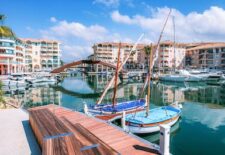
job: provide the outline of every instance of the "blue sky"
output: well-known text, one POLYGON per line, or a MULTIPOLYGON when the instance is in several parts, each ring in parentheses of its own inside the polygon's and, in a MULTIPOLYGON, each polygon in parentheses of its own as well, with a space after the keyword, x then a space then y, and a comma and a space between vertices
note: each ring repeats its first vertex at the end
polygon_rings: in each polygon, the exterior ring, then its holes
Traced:
MULTIPOLYGON (((46 38, 59 40, 62 44, 62 48, 63 60, 68 62, 74 60, 84 58, 92 53, 92 45, 97 42, 108 41, 118 41, 135 42, 141 33, 145 33, 145 37, 142 41, 146 43, 156 42, 163 23, 170 8, 172 9, 172 14, 175 18, 176 32, 176 37, 178 42, 216 41, 225 41, 225 26, 223 26, 225 22, 225 0, 138 0, 53 0, 40 0, 36 1, 32 0, 19 0, 15 1, 9 0, 0 0, 0 13, 6 14, 7 18, 5 24, 13 28, 14 31, 18 37, 27 38, 46 38)), ((169 20, 163 39, 167 40, 172 38, 172 20, 169 20)))

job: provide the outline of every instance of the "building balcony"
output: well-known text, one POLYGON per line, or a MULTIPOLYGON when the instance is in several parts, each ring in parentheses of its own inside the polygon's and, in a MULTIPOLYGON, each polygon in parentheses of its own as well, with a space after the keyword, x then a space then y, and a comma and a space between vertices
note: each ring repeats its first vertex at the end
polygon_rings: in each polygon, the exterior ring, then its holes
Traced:
POLYGON ((20 58, 24 58, 24 55, 16 55, 16 57, 20 58))
MULTIPOLYGON (((8 64, 8 60, 0 60, 0 64, 4 64, 7 65, 8 64)), ((15 61, 9 61, 9 64, 12 65, 14 65, 18 63, 15 61)))
POLYGON ((0 60, 0 64, 8 64, 8 60, 0 60))
POLYGON ((24 54, 25 52, 20 50, 16 50, 16 53, 24 54))
POLYGON ((11 58, 15 56, 15 54, 10 54, 4 53, 0 53, 0 57, 2 57, 11 58))
POLYGON ((25 63, 30 64, 32 64, 32 60, 25 60, 25 63))

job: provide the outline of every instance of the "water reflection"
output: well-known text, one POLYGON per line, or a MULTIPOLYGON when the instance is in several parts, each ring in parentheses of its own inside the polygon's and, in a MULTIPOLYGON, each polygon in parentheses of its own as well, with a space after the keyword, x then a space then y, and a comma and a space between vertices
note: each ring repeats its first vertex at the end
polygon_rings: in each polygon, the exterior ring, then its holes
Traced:
POLYGON ((5 96, 10 97, 16 100, 21 103, 22 107, 26 109, 32 107, 44 105, 51 104, 61 105, 61 92, 57 91, 56 91, 52 88, 51 88, 47 85, 43 86, 39 86, 27 88, 21 89, 23 88, 18 89, 14 88, 15 89, 10 89, 4 92, 5 96))
MULTIPOLYGON (((11 96, 20 100, 24 100, 25 104, 31 105, 33 103, 38 105, 42 103, 43 104, 53 103, 57 104, 61 104, 63 96, 70 96, 73 101, 79 99, 84 102, 88 101, 89 104, 94 104, 97 100, 106 85, 111 78, 105 75, 82 76, 77 77, 71 77, 67 78, 59 85, 49 85, 38 87, 23 88, 17 89, 15 88, 10 91, 6 91, 6 95, 11 96)), ((204 83, 162 83, 152 82, 151 85, 151 106, 160 106, 167 105, 175 101, 184 102, 191 102, 206 103, 211 108, 217 109, 222 107, 217 105, 225 106, 225 88, 217 86, 210 86, 204 83)), ((137 99, 140 91, 142 89, 143 83, 138 82, 136 83, 126 82, 128 83, 119 83, 118 88, 117 95, 118 101, 125 100, 130 100, 137 99)), ((103 103, 110 103, 112 99, 113 93, 113 89, 110 89, 104 98, 103 103)))
MULTIPOLYGON (((215 154, 224 154, 225 150, 225 145, 224 141, 225 137, 225 88, 218 86, 211 86, 204 83, 161 83, 153 82, 151 85, 151 108, 170 104, 175 101, 183 102, 182 120, 171 129, 175 131, 171 135, 171 153, 177 155, 183 155, 188 154, 197 155, 202 154, 206 155, 215 154), (205 146, 212 146, 206 148, 205 146), (209 149, 211 148, 217 148, 215 149, 209 149)), ((98 98, 106 84, 111 78, 104 75, 86 76, 82 76, 66 78, 60 86, 45 86, 33 88, 32 87, 22 90, 14 91, 6 93, 6 95, 17 99, 23 102, 25 108, 53 103, 59 105, 76 110, 82 110, 84 101, 88 104, 95 104, 98 98)), ((132 100, 137 98, 139 93, 142 88, 142 83, 129 82, 127 83, 120 83, 118 86, 118 96, 117 94, 118 101, 123 100, 132 100)), ((158 134, 151 134, 142 137, 152 142, 158 142, 159 136, 158 134)), ((107 94, 102 103, 111 103, 113 92, 111 88, 107 94)))

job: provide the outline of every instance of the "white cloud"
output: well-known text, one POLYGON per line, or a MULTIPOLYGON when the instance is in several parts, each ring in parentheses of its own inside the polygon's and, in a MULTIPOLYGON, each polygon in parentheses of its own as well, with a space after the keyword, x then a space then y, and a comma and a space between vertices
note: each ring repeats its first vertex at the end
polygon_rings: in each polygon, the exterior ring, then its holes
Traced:
POLYGON ((185 107, 183 111, 182 110, 183 116, 184 118, 185 116, 186 121, 194 122, 198 122, 214 130, 217 130, 219 127, 224 125, 225 123, 225 110, 224 108, 220 109, 215 109, 217 108, 211 109, 209 107, 200 105, 201 104, 193 103, 187 103, 189 104, 185 104, 185 107), (190 112, 191 110, 191 114, 190 112), (200 109, 202 110, 199 110, 200 109))
POLYGON ((133 24, 136 22, 128 16, 126 15, 122 15, 118 12, 120 11, 115 11, 111 13, 111 17, 113 20, 113 21, 126 24, 133 24))
POLYGON ((85 46, 75 45, 65 44, 67 45, 63 45, 63 50, 67 52, 63 53, 65 54, 64 57, 71 58, 73 59, 71 60, 79 59, 83 59, 88 55, 92 54, 92 50, 91 46, 85 46))
POLYGON ((34 30, 29 26, 27 26, 26 29, 28 31, 33 32, 34 30))
POLYGON ((40 32, 43 38, 58 40, 63 44, 61 44, 62 52, 62 56, 63 60, 67 62, 82 59, 86 59, 87 56, 93 53, 92 45, 97 42, 105 42, 110 41, 117 42, 122 41, 129 42, 133 42, 133 40, 127 37, 123 37, 118 33, 114 33, 110 32, 104 27, 100 25, 94 24, 96 25, 90 25, 88 26, 78 22, 58 21, 53 25, 53 26, 45 30, 41 30, 40 32))
POLYGON ((55 22, 57 22, 57 19, 55 17, 51 17, 50 20, 50 21, 54 23, 55 22))
POLYGON ((92 3, 94 4, 99 3, 104 5, 108 7, 111 6, 119 6, 119 0, 96 0, 92 3))
MULTIPOLYGON (((220 40, 221 41, 225 41, 225 28, 223 24, 225 21, 225 10, 222 8, 213 6, 201 13, 193 12, 186 15, 182 14, 179 10, 172 9, 172 15, 175 17, 176 35, 178 41, 216 41, 220 40)), ((146 17, 138 14, 131 16, 120 14, 120 12, 116 10, 111 13, 111 17, 113 21, 120 23, 132 25, 138 25, 142 29, 148 32, 149 36, 151 36, 155 41, 158 36, 162 28, 162 26, 169 11, 168 7, 161 8, 151 9, 151 16, 146 17)), ((166 28, 164 37, 167 39, 172 39, 173 30, 172 26, 172 22, 171 17, 166 28)))
POLYGON ((60 21, 54 26, 50 28, 50 32, 48 31, 44 32, 47 33, 54 33, 54 35, 57 35, 62 37, 65 36, 71 36, 81 38, 85 40, 90 41, 95 40, 102 39, 102 35, 103 35, 108 32, 107 31, 104 27, 98 25, 94 25, 86 26, 80 23, 76 22, 72 22, 70 23, 66 21, 60 21))

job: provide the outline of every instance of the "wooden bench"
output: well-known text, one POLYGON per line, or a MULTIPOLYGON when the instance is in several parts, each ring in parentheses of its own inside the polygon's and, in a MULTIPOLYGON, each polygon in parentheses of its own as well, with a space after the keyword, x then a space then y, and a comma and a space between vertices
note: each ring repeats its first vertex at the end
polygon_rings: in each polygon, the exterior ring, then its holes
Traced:
MULTIPOLYGON (((85 128, 80 124, 79 123, 73 124, 65 118, 63 118, 64 122, 71 130, 75 135, 77 139, 81 142, 83 146, 90 146, 88 147, 83 147, 82 153, 87 152, 91 150, 86 150, 92 148, 91 151, 93 151, 94 155, 102 154, 105 155, 105 154, 109 155, 113 155, 117 154, 118 155, 119 153, 108 145, 102 141, 88 130, 85 128)), ((106 130, 105 132, 107 132, 106 130)))
POLYGON ((29 120, 32 128, 40 146, 42 147, 43 145, 43 141, 52 137, 60 137, 72 134, 70 130, 62 123, 62 121, 57 118, 50 110, 46 109, 41 109, 37 110, 30 110, 29 113, 29 120))
POLYGON ((90 135, 90 132, 84 128, 79 124, 73 125, 68 121, 65 123, 55 116, 51 111, 47 109, 42 109, 34 110, 30 109, 29 112, 29 118, 31 126, 38 141, 42 149, 43 155, 99 155, 108 154, 106 155, 118 154, 118 153, 92 135, 90 135), (72 129, 66 126, 66 124, 73 128, 72 129))

